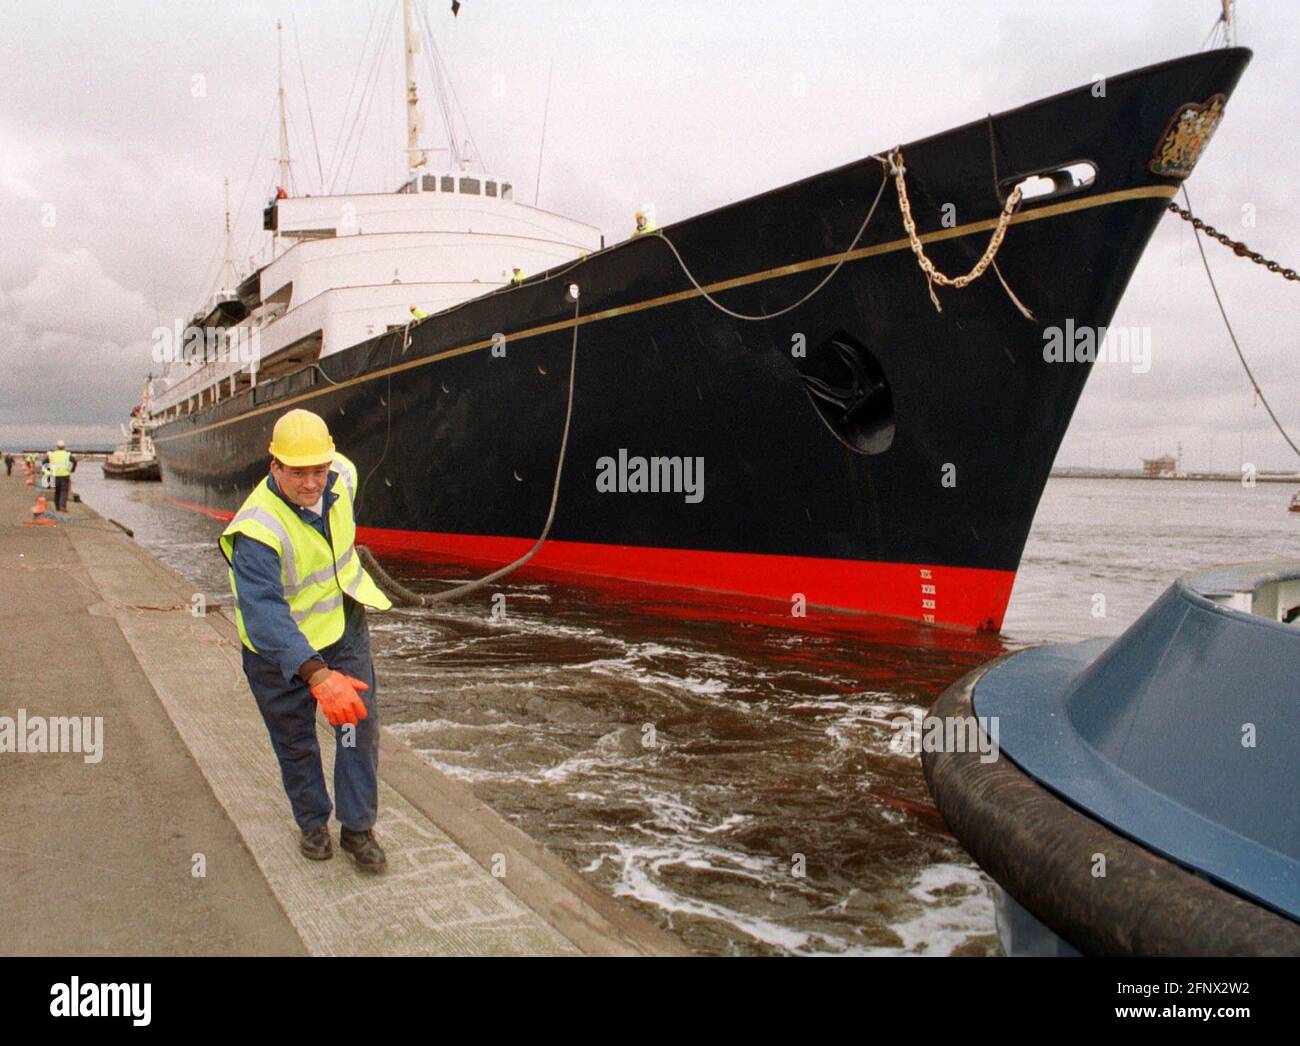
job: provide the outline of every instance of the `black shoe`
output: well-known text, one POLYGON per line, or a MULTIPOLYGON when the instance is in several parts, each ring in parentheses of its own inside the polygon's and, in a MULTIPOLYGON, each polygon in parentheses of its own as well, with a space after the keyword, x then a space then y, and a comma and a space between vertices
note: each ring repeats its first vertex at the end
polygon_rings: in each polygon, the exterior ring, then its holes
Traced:
POLYGON ((385 853, 376 840, 372 829, 360 832, 343 827, 340 834, 340 843, 343 850, 352 856, 358 869, 378 873, 385 871, 387 864, 385 853))
POLYGON ((331 837, 327 825, 315 828, 302 830, 300 845, 301 852, 308 858, 312 860, 323 860, 330 859, 333 854, 331 837))

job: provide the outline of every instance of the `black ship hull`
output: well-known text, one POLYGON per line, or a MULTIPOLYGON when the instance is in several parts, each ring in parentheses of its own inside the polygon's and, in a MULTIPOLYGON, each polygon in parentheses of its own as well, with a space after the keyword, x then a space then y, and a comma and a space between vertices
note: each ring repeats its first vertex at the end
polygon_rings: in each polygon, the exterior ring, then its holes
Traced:
MULTIPOLYGON (((1152 170, 1153 154, 1182 106, 1230 94, 1250 54, 1235 48, 1181 59, 1063 94, 902 147, 912 207, 927 252, 942 272, 965 273, 982 254, 1002 205, 993 187, 1085 160, 1096 167, 1092 185, 1021 206, 995 260, 1004 280, 1036 318, 1022 316, 992 270, 962 290, 937 288, 943 311, 936 310, 907 240, 892 181, 854 251, 810 301, 777 318, 746 323, 709 303, 660 237, 641 237, 448 310, 411 327, 327 356, 320 364, 164 424, 154 436, 170 496, 218 517, 229 517, 264 473, 273 421, 292 405, 317 411, 364 477, 358 508, 361 538, 380 554, 505 563, 530 548, 547 517, 564 421, 575 310, 564 289, 577 283, 581 298, 572 425, 553 531, 529 567, 714 590, 969 628, 999 628, 1038 500, 1092 364, 1046 360, 1044 329, 1106 326, 1179 178, 1152 170), (636 457, 702 464, 702 491, 637 491, 636 457)), ((768 315, 804 297, 845 255, 886 175, 871 157, 663 229, 697 282, 730 311, 768 315)))

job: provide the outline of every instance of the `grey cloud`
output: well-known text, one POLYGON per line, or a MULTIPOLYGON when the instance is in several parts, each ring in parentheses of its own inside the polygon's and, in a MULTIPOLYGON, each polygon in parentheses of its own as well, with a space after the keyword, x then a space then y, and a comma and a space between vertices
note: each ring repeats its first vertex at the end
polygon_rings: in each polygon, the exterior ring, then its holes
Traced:
MULTIPOLYGON (((610 240, 625 237, 635 208, 649 201, 663 224, 999 109, 1197 49, 1218 12, 1218 0, 1112 0, 1027 6, 1018 0, 921 4, 664 2, 628 4, 550 0, 511 7, 468 3, 455 21, 437 3, 428 6, 473 131, 493 167, 533 198, 548 65, 556 63, 539 204, 602 226, 610 240)), ((191 314, 211 288, 220 258, 223 176, 231 179, 237 263, 259 239, 259 209, 274 183, 275 18, 283 17, 296 177, 301 191, 320 191, 293 30, 302 46, 324 166, 334 155, 372 4, 327 0, 295 7, 244 0, 213 6, 55 1, 10 6, 0 44, 6 103, 0 122, 0 341, 0 433, 47 416, 101 428, 110 440, 151 364, 146 345, 151 326, 191 314), (40 222, 47 202, 58 208, 54 228, 40 222), (70 286, 58 288, 59 265, 69 266, 70 286)), ((1076 462, 1086 440, 1107 438, 1135 457, 1161 430, 1212 433, 1225 444, 1244 432, 1273 466, 1295 461, 1276 435, 1269 437, 1231 353, 1185 226, 1171 215, 1160 227, 1115 320, 1153 327, 1153 373, 1139 376, 1098 367, 1080 404, 1060 460, 1076 462)), ((1190 187, 1198 214, 1286 264, 1299 265, 1300 225, 1287 175, 1299 165, 1300 4, 1242 3, 1242 42, 1258 51, 1190 187), (1256 204, 1256 227, 1241 226, 1241 204, 1256 204)), ((1251 362, 1289 427, 1300 433, 1300 404, 1295 394, 1297 288, 1209 243, 1206 248, 1251 362)), ((400 62, 391 40, 378 95, 350 185, 353 191, 393 189, 400 175, 400 62)), ((439 133, 431 105, 427 134, 439 133)))

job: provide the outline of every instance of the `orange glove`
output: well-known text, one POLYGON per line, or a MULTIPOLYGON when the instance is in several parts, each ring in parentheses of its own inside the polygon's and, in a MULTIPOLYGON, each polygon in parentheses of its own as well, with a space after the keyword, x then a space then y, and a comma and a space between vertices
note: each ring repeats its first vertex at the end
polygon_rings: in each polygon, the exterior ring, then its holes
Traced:
POLYGON ((358 696, 358 691, 367 691, 370 687, 364 682, 331 669, 328 675, 319 683, 311 688, 312 695, 319 703, 328 722, 336 726, 347 724, 354 724, 368 716, 363 702, 358 696))

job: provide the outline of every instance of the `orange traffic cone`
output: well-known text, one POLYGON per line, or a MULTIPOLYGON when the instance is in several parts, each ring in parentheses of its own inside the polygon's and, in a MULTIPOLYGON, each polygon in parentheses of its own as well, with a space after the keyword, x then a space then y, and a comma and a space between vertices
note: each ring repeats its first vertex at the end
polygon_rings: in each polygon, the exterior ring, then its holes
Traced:
POLYGON ((36 499, 31 509, 32 518, 23 522, 27 525, 40 525, 51 526, 55 525, 55 521, 51 519, 43 518, 47 512, 47 504, 45 495, 40 495, 36 499))

